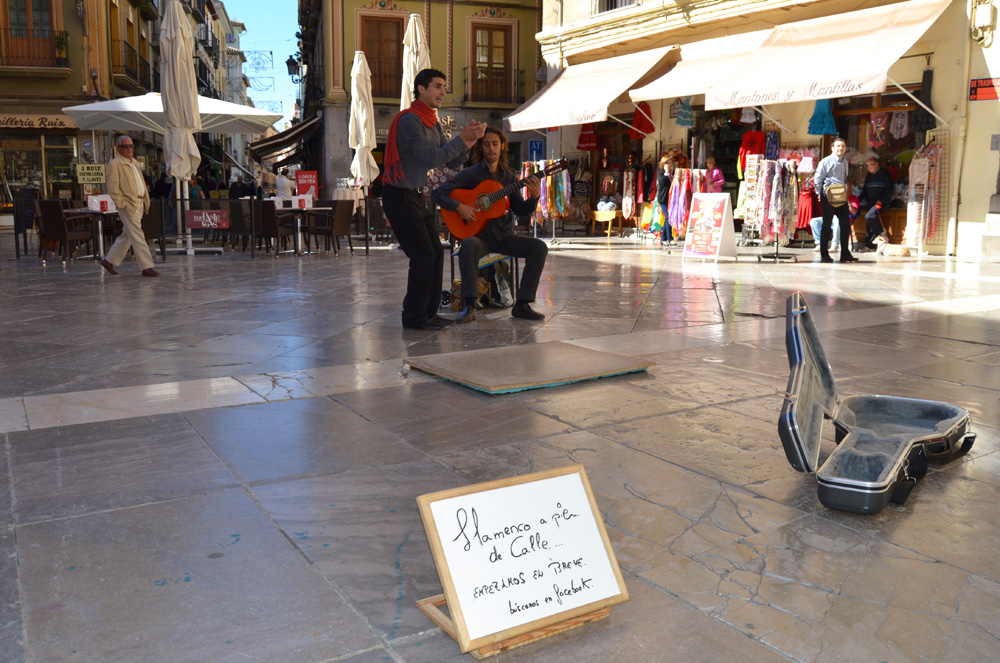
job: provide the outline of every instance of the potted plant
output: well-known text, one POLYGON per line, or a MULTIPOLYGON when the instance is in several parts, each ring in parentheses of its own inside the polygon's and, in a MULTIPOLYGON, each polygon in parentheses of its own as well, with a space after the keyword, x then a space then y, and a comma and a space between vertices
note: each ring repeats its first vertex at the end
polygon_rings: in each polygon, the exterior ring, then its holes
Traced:
POLYGON ((56 66, 61 67, 69 67, 69 61, 67 56, 68 50, 68 33, 65 31, 55 32, 53 41, 56 52, 56 66))

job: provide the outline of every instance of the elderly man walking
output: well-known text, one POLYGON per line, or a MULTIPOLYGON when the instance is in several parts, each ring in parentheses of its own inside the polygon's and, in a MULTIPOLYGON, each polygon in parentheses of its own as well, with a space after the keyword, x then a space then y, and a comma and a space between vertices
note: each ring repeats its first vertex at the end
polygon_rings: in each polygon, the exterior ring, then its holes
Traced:
POLYGON ((154 263, 141 226, 141 219, 150 206, 150 199, 139 164, 133 157, 134 146, 131 138, 125 134, 116 139, 116 157, 109 163, 107 177, 108 192, 118 209, 118 213, 123 225, 123 231, 99 264, 112 275, 118 275, 116 267, 121 264, 129 249, 132 248, 142 272, 142 276, 155 277, 160 274, 153 268, 154 263))

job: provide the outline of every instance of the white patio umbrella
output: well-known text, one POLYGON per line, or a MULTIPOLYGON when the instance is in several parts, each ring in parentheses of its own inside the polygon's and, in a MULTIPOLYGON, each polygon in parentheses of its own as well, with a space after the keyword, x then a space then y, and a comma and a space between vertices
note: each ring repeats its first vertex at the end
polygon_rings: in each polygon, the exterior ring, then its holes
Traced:
POLYGON ((371 73, 363 51, 356 51, 351 74, 351 110, 349 124, 349 147, 355 150, 355 155, 350 167, 350 172, 363 187, 365 196, 365 234, 366 256, 368 252, 368 234, 369 230, 367 196, 369 185, 380 172, 372 153, 376 146, 376 137, 371 86, 371 73))
MULTIPOLYGON (((111 130, 132 130, 151 131, 166 135, 166 122, 163 97, 160 93, 150 93, 143 95, 116 99, 77 106, 62 108, 82 129, 111 130)), ((281 119, 282 115, 267 112, 250 106, 245 106, 207 97, 197 96, 201 127, 200 131, 231 134, 236 133, 264 133, 268 127, 281 119)))
POLYGON ((423 21, 420 14, 412 13, 403 38, 403 72, 401 88, 401 110, 408 109, 413 100, 413 93, 414 79, 420 71, 431 67, 429 46, 424 43, 423 26, 423 21))
MULTIPOLYGON (((168 0, 160 29, 161 55, 161 99, 164 118, 164 149, 167 172, 174 177, 179 221, 183 218, 183 201, 188 198, 188 182, 195 172, 202 159, 193 134, 202 130, 193 60, 194 50, 194 39, 190 22, 178 0, 168 0)), ((187 252, 193 254, 190 232, 186 230, 187 252)))

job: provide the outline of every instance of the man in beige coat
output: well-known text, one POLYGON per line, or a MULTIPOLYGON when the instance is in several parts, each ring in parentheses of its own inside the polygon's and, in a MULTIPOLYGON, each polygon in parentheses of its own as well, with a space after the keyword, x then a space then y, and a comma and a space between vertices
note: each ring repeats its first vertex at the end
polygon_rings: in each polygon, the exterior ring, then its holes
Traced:
POLYGON ((118 275, 116 268, 124 259, 130 247, 134 250, 135 255, 143 276, 154 277, 160 274, 153 268, 154 263, 141 226, 141 219, 150 206, 150 199, 139 164, 133 157, 134 146, 131 137, 122 134, 116 141, 116 157, 109 163, 107 177, 108 192, 117 207, 119 216, 123 224, 123 232, 116 240, 100 264, 112 275, 118 275))

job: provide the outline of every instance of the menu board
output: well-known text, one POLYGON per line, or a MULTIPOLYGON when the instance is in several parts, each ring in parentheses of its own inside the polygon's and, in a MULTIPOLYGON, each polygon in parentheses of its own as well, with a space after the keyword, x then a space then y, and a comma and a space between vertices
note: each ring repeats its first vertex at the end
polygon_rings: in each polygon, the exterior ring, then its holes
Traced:
POLYGON ((716 260, 720 257, 735 257, 734 227, 730 195, 725 193, 695 193, 692 199, 692 204, 685 236, 684 249, 684 258, 710 258, 716 260))
POLYGON ((421 496, 417 499, 456 635, 463 652, 585 614, 629 599, 628 595, 582 465, 532 474, 421 496))

